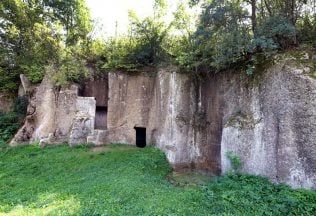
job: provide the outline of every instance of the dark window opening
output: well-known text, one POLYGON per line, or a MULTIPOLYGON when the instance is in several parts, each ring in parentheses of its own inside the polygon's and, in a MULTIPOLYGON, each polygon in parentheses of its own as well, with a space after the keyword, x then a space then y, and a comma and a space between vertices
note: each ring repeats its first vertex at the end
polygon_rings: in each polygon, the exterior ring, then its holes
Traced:
POLYGON ((80 86, 78 90, 78 96, 80 97, 84 97, 85 95, 84 96, 85 87, 84 86, 80 86))
POLYGON ((146 128, 137 127, 133 128, 136 130, 136 145, 137 147, 142 148, 146 147, 146 128))
POLYGON ((96 108, 95 125, 95 129, 98 129, 103 130, 107 129, 107 107, 105 107, 97 106, 96 108))

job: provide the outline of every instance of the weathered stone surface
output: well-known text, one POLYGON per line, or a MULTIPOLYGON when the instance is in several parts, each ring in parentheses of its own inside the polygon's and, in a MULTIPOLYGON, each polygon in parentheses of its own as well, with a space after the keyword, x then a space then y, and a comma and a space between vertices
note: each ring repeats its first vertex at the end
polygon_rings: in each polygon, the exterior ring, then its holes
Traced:
POLYGON ((293 65, 291 61, 285 60, 275 65, 265 72, 261 78, 259 85, 246 88, 243 82, 236 80, 230 84, 223 99, 227 102, 223 108, 223 118, 224 126, 222 136, 221 148, 222 168, 225 173, 229 168, 229 163, 225 156, 226 151, 231 151, 242 158, 244 162, 244 171, 256 174, 264 175, 277 182, 285 182, 295 187, 316 188, 316 80, 299 72, 301 68, 293 65), (251 127, 240 125, 230 124, 230 119, 235 117, 235 112, 247 113, 252 116, 250 120, 251 127))
POLYGON ((136 139, 135 127, 146 128, 146 139, 147 145, 155 145, 166 153, 167 158, 175 169, 196 169, 216 174, 225 173, 231 168, 225 154, 231 152, 240 157, 244 163, 242 171, 266 176, 276 182, 285 182, 295 187, 316 188, 316 80, 311 75, 315 72, 306 70, 304 66, 299 65, 292 59, 280 61, 263 72, 252 77, 247 77, 244 72, 223 72, 210 77, 200 82, 194 81, 187 75, 174 72, 170 69, 153 72, 126 73, 122 72, 109 73, 109 86, 107 122, 107 130, 94 130, 96 107, 98 103, 92 98, 83 98, 77 96, 78 87, 74 86, 67 89, 58 89, 45 80, 38 86, 31 91, 26 91, 31 99, 25 124, 13 140, 12 144, 27 143, 37 140, 44 145, 69 140, 71 145, 87 142, 99 145, 109 143, 123 143, 135 145, 136 139))
MULTIPOLYGON (((146 73, 130 74, 119 72, 109 74, 109 89, 108 130, 102 141, 107 142, 135 144, 135 132, 134 127, 145 127, 147 131, 147 143, 157 146, 165 152, 170 163, 176 168, 192 168, 211 172, 216 174, 225 172, 231 168, 225 154, 231 151, 242 159, 244 163, 243 171, 266 176, 276 182, 285 182, 295 187, 316 188, 316 80, 304 74, 304 68, 294 64, 292 60, 284 60, 273 66, 263 73, 252 78, 247 77, 245 73, 229 72, 218 74, 196 85, 187 75, 160 70, 156 75, 146 73)), ((103 143, 99 138, 97 143, 103 143)))
POLYGON ((87 142, 87 137, 92 133, 94 129, 96 102, 94 97, 78 97, 76 103, 76 112, 74 117, 72 121, 72 125, 70 134, 69 139, 69 144, 72 146, 79 144, 83 144, 87 142))
POLYGON ((107 74, 102 77, 98 77, 93 79, 87 80, 83 83, 82 90, 81 90, 83 98, 84 97, 95 97, 96 101, 96 106, 105 107, 107 107, 108 103, 108 78, 107 74))
POLYGON ((44 138, 40 140, 39 145, 41 148, 46 147, 44 146, 50 145, 56 143, 54 144, 59 144, 55 142, 57 141, 55 140, 57 140, 54 134, 52 133, 50 133, 47 138, 44 138))
POLYGON ((26 91, 25 93, 25 89, 24 89, 22 84, 20 84, 19 87, 18 92, 18 96, 21 97, 27 96, 26 91))
POLYGON ((173 166, 178 169, 190 169, 194 168, 215 173, 220 173, 220 168, 219 163, 220 159, 219 155, 220 151, 219 144, 209 137, 210 142, 206 144, 208 137, 206 131, 210 123, 206 121, 206 114, 201 102, 200 92, 201 88, 197 85, 186 75, 162 70, 155 75, 142 73, 131 75, 124 73, 109 73, 109 96, 108 119, 108 129, 107 142, 124 143, 135 144, 135 132, 134 127, 145 127, 147 132, 147 143, 154 145, 165 151, 168 159, 173 166))
POLYGON ((205 157, 201 152, 206 148, 211 148, 213 146, 201 145, 202 135, 205 126, 198 122, 199 115, 203 113, 199 104, 199 99, 196 93, 196 87, 188 76, 174 72, 161 71, 154 75, 147 74, 129 75, 122 73, 113 73, 109 74, 109 96, 108 119, 108 133, 107 140, 116 143, 122 143, 135 144, 135 132, 134 127, 145 127, 147 132, 147 143, 157 146, 166 152, 167 158, 174 167, 183 169, 198 168, 208 171, 219 172, 208 164, 209 157, 205 157))
MULTIPOLYGON (((13 146, 21 144, 26 144, 42 140, 45 145, 48 144, 50 135, 54 137, 55 142, 51 143, 52 144, 68 141, 69 135, 76 110, 76 103, 78 91, 78 87, 74 85, 68 88, 59 88, 50 83, 46 77, 39 86, 31 86, 24 83, 23 87, 29 98, 29 105, 27 110, 27 114, 24 124, 9 144, 13 146)), ((22 75, 22 84, 27 79, 22 75)))
POLYGON ((20 74, 20 78, 23 89, 25 93, 31 93, 29 92, 33 91, 34 87, 27 77, 23 74, 20 74))
POLYGON ((97 130, 97 129, 93 131, 92 132, 88 137, 87 135, 87 142, 88 144, 101 145, 105 145, 103 144, 108 143, 111 141, 107 141, 108 133, 108 131, 106 130, 97 130))

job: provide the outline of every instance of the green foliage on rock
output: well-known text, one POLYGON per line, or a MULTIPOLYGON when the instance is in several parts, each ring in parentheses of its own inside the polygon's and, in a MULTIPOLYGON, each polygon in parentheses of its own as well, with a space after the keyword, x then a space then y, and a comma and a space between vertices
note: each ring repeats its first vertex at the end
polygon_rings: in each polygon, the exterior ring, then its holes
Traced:
POLYGON ((59 86, 75 81, 77 82, 87 75, 85 67, 89 66, 100 72, 108 70, 122 70, 134 71, 145 66, 151 67, 163 64, 176 64, 183 71, 198 75, 215 73, 231 68, 237 67, 244 70, 248 74, 253 74, 258 66, 277 52, 297 47, 301 44, 305 44, 315 47, 316 36, 315 6, 311 0, 295 0, 291 1, 271 0, 231 0, 201 0, 181 1, 173 13, 173 20, 166 21, 165 16, 170 13, 166 0, 155 0, 153 15, 141 19, 133 12, 129 13, 130 23, 128 33, 124 35, 117 35, 104 40, 96 39, 90 35, 93 28, 89 11, 84 0, 57 1, 47 0, 36 1, 32 0, 2 0, 0 4, 0 76, 0 91, 12 92, 17 90, 19 81, 19 74, 23 73, 34 83, 40 82, 46 74, 48 65, 55 70, 53 78, 59 86), (191 11, 199 11, 199 16, 191 11))
POLYGON ((46 73, 50 76, 49 77, 56 85, 61 86, 65 86, 69 84, 70 83, 77 83, 81 81, 89 76, 89 72, 87 67, 86 65, 86 61, 80 55, 80 50, 77 50, 73 47, 72 49, 68 48, 63 50, 59 53, 59 55, 58 59, 55 59, 55 62, 45 68, 46 73))
POLYGON ((219 0, 207 1, 191 0, 191 6, 202 5, 202 12, 199 19, 197 30, 189 39, 193 42, 189 52, 185 49, 177 56, 182 56, 186 58, 177 58, 177 63, 184 68, 192 69, 194 64, 198 69, 191 70, 194 72, 202 71, 212 73, 237 66, 243 68, 249 75, 255 71, 256 65, 260 64, 277 52, 297 46, 301 43, 309 43, 313 44, 313 31, 315 24, 312 24, 312 18, 315 14, 315 10, 311 1, 287 1, 271 0, 259 1, 255 0, 247 1, 225 1, 219 0), (303 14, 306 14, 303 20, 303 14), (304 36, 300 33, 304 32, 304 36))
POLYGON ((166 44, 168 53, 171 58, 173 63, 177 64, 183 72, 192 72, 192 71, 196 72, 199 67, 201 62, 204 62, 198 56, 199 50, 203 47, 197 47, 193 35, 196 29, 196 14, 190 12, 188 6, 181 1, 177 6, 176 10, 173 14, 174 18, 171 24, 173 33, 170 37, 166 44), (200 61, 197 60, 200 59, 200 61))
POLYGON ((241 168, 243 163, 240 157, 237 156, 237 155, 230 151, 231 152, 226 152, 225 156, 229 159, 231 166, 233 172, 239 172, 241 168))
MULTIPOLYGON (((120 37, 116 39, 109 39, 105 44, 106 49, 105 47, 106 56, 103 68, 107 70, 117 69, 121 69, 129 71, 134 70, 141 66, 137 61, 132 61, 133 50, 135 50, 137 45, 136 41, 130 38, 124 37, 120 37)), ((142 55, 142 53, 141 52, 138 56, 142 55)))
POLYGON ((208 59, 209 65, 207 66, 217 69, 221 69, 230 67, 230 65, 235 63, 244 59, 250 40, 250 33, 248 25, 242 25, 246 20, 246 16, 248 15, 247 10, 242 7, 239 3, 234 1, 223 3, 223 1, 216 0, 209 4, 205 5, 200 19, 200 23, 195 35, 195 40, 197 41, 197 45, 205 47, 202 51, 200 55, 204 58, 208 59))
POLYGON ((308 45, 313 46, 311 47, 316 47, 316 12, 313 16, 307 13, 305 14, 304 14, 302 19, 298 22, 299 36, 299 40, 308 45))
POLYGON ((162 0, 156 0, 154 7, 154 15, 141 19, 132 11, 129 12, 130 23, 128 36, 122 36, 109 39, 106 44, 106 61, 104 65, 104 69, 117 69, 134 70, 140 67, 147 66, 153 66, 164 60, 166 53, 164 45, 166 39, 167 39, 169 32, 171 26, 162 20, 166 12, 166 1, 162 0))
MULTIPOLYGON (((270 45, 270 49, 275 49, 279 48, 281 49, 285 49, 296 43, 296 34, 297 34, 295 26, 288 20, 284 17, 280 16, 273 16, 275 17, 270 17, 265 19, 258 27, 257 32, 257 37, 266 38, 273 41, 275 43, 274 47, 270 45)), ((264 52, 267 46, 259 46, 264 52)))

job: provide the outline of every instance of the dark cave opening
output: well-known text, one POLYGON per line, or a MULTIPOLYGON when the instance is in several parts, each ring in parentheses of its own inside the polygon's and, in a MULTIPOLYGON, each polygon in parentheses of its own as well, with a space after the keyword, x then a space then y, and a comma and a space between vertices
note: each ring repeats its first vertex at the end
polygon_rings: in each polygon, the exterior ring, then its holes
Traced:
POLYGON ((134 128, 136 132, 136 146, 140 148, 142 148, 146 147, 146 128, 138 127, 134 127, 134 128))
POLYGON ((98 129, 103 130, 107 129, 107 107, 99 106, 96 107, 95 125, 95 129, 98 129))

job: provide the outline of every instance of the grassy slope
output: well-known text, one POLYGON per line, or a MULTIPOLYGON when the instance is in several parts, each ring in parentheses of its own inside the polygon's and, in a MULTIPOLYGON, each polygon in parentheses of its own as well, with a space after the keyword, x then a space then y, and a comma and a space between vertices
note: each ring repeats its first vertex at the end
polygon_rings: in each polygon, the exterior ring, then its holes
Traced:
POLYGON ((261 178, 242 175, 238 176, 234 175, 218 178, 202 186, 178 187, 171 184, 165 179, 170 170, 169 166, 161 152, 153 148, 140 149, 114 145, 106 152, 93 153, 88 147, 70 148, 66 146, 50 147, 42 150, 36 146, 32 146, 0 150, 0 214, 19 215, 156 215, 257 215, 265 214, 270 215, 289 215, 293 214, 304 215, 311 215, 316 212, 316 192, 301 190, 291 190, 286 186, 276 186, 261 178))

